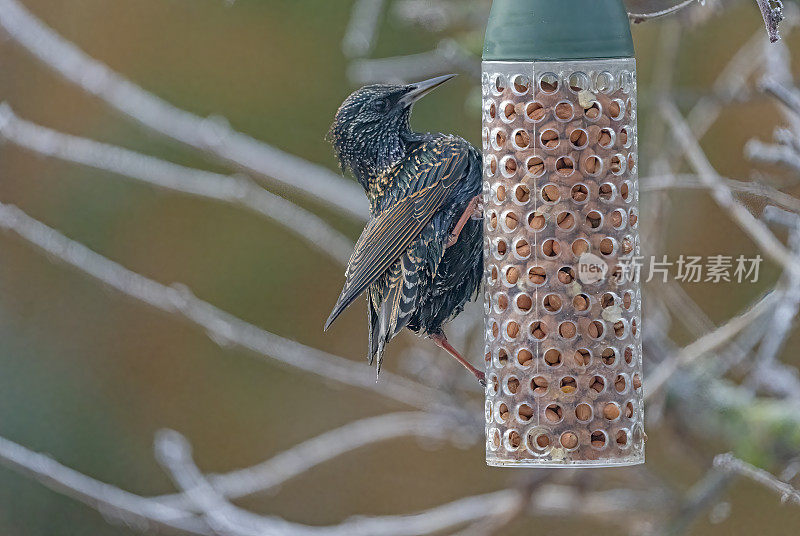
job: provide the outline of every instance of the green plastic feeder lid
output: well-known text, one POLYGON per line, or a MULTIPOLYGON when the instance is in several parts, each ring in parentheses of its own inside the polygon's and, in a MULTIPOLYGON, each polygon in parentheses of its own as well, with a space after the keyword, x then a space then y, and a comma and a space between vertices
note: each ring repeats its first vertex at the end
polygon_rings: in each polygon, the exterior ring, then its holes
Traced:
POLYGON ((634 57, 634 51, 627 11, 622 0, 494 0, 492 6, 486 32, 483 55, 485 61, 562 60, 634 57))

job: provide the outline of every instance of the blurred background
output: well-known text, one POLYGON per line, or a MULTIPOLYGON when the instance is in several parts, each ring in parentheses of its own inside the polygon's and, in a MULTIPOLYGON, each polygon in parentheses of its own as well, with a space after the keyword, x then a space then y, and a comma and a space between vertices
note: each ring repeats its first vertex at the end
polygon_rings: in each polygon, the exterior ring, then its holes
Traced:
MULTIPOLYGON (((298 443, 362 418, 410 408, 371 391, 351 388, 294 369, 232 344, 218 344, 195 324, 132 299, 55 260, 15 234, 0 233, 0 435, 99 480, 146 497, 176 490, 153 456, 153 439, 159 429, 175 429, 190 439, 199 468, 218 473, 258 463, 298 443)), ((16 23, 12 11, 19 5, 94 59, 178 108, 218 122, 338 173, 325 133, 339 104, 356 87, 376 80, 422 78, 453 71, 463 75, 416 106, 414 128, 456 133, 480 146, 479 54, 489 1, 371 2, 336 0, 26 0, 19 2, 0 1, 2 25, 16 23)), ((5 139, 0 146, 0 199, 127 268, 163 284, 184 283, 201 299, 274 334, 362 363, 367 344, 362 300, 326 334, 320 329, 341 288, 343 266, 267 219, 228 204, 167 191, 110 172, 47 157, 5 139)), ((547 477, 575 489, 599 490, 610 481, 625 489, 657 489, 665 498, 646 508, 582 515, 547 508, 511 519, 502 534, 638 534, 661 530, 682 515, 675 532, 710 535, 800 533, 800 508, 750 480, 733 479, 706 501, 693 504, 715 454, 729 451, 791 482, 800 446, 796 392, 784 408, 790 417, 759 421, 738 406, 695 418, 691 404, 664 397, 648 407, 646 467, 547 477)), ((671 139, 657 109, 664 92, 685 112, 702 102, 719 108, 719 117, 702 137, 702 147, 720 176, 767 185, 787 195, 799 195, 798 170, 748 159, 744 146, 753 138, 771 143, 775 128, 789 124, 777 100, 758 89, 766 62, 761 55, 730 68, 744 79, 735 93, 715 83, 741 49, 775 50, 797 72, 800 67, 800 35, 787 18, 779 45, 767 45, 764 24, 754 1, 707 1, 672 16, 634 26, 640 95, 639 126, 643 186, 648 176, 693 172, 665 147, 671 139)), ((427 509, 465 497, 520 485, 537 471, 486 468, 481 434, 466 440, 433 442, 401 437, 368 445, 313 468, 276 489, 237 500, 236 505, 307 525, 331 525, 355 515, 398 515, 427 509)), ((21 119, 65 133, 111 144, 189 167, 227 174, 243 170, 143 127, 61 76, 11 35, 0 29, 0 98, 21 119)), ((648 255, 756 255, 760 250, 702 188, 642 188, 643 245, 648 255)), ((7 467, 0 469, 0 535, 136 535, 139 531, 7 467)), ((766 259, 758 283, 683 284, 674 296, 703 321, 699 334, 673 317, 691 317, 662 305, 664 289, 645 287, 645 321, 656 313, 667 338, 680 348, 736 315, 782 280, 782 267, 766 259)), ((439 385, 476 407, 480 419, 481 393, 445 355, 421 347, 409 333, 388 348, 387 370, 439 385)), ((258 183, 313 213, 354 241, 363 221, 272 180, 253 176, 258 183)), ((480 337, 481 304, 476 302, 453 329, 463 344, 480 337)), ((778 357, 786 366, 799 366, 797 333, 789 332, 778 357)), ((628 1, 632 12, 657 11, 675 2, 628 1)), ((741 202, 758 217, 768 201, 756 195, 741 195, 741 202)), ((754 386, 750 395, 780 401, 783 396, 754 386)), ((736 387, 745 377, 734 369, 725 381, 736 387)), ((477 364, 482 354, 479 339, 468 357, 477 364)), ((645 362, 661 359, 645 345, 645 362)), ((491 534, 492 527, 475 527, 476 534, 491 534)), ((775 236, 784 241, 788 232, 778 227, 775 236)))

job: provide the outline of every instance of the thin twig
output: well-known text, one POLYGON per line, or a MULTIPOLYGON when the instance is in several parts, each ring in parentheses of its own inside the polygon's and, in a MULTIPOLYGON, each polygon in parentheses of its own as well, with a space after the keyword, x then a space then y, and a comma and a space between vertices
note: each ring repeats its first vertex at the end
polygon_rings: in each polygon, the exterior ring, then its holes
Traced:
POLYGON ((795 172, 800 172, 800 155, 793 148, 783 145, 770 144, 764 143, 756 139, 751 139, 745 144, 744 151, 745 157, 754 162, 765 164, 786 166, 795 172))
MULTIPOLYGON (((403 412, 372 417, 352 422, 298 444, 257 465, 219 475, 209 475, 208 479, 217 493, 231 500, 257 493, 271 490, 287 481, 339 456, 380 442, 384 442, 403 437, 412 436, 422 439, 443 439, 453 433, 452 421, 429 413, 419 412, 403 412)), ((157 498, 164 504, 186 509, 190 506, 183 495, 165 495, 157 498)), ((477 431, 467 429, 459 431, 462 435, 477 431)))
POLYGON ((713 462, 715 467, 744 476, 774 491, 779 494, 781 498, 781 502, 788 503, 800 504, 800 492, 789 484, 781 481, 769 472, 754 466, 737 458, 731 453, 717 455, 713 462))
POLYGON ((686 494, 685 500, 680 506, 674 516, 670 518, 663 529, 658 533, 662 536, 676 536, 685 534, 697 517, 709 508, 730 486, 733 480, 731 476, 715 467, 711 467, 701 479, 696 482, 686 494))
POLYGON ((765 77, 760 83, 760 87, 764 92, 773 96, 796 114, 800 114, 800 91, 793 87, 788 87, 783 83, 772 77, 765 77))
POLYGON ((779 25, 783 18, 783 4, 781 0, 756 0, 766 27, 770 42, 775 42, 780 39, 779 30, 779 25))
MULTIPOLYGON (((746 90, 748 80, 754 72, 763 67, 767 42, 764 38, 763 32, 759 30, 748 39, 730 59, 713 83, 711 95, 700 99, 689 112, 686 119, 697 140, 701 140, 719 117, 723 109, 724 105, 734 100, 746 90)), ((792 24, 788 26, 787 30, 793 28, 797 22, 790 20, 792 24)))
POLYGON ((385 0, 357 0, 351 9, 351 16, 342 43, 342 49, 346 57, 362 57, 368 55, 374 46, 379 22, 384 8, 385 0))
POLYGON ((742 205, 734 198, 730 190, 716 171, 711 165, 691 130, 672 102, 665 101, 660 105, 661 112, 671 126, 676 142, 681 145, 690 163, 702 180, 708 187, 713 198, 721 208, 729 212, 739 226, 763 251, 766 256, 771 258, 791 272, 800 272, 800 264, 797 257, 782 244, 773 234, 766 225, 755 217, 742 205))
POLYGON ((744 328, 751 324, 755 319, 771 310, 781 293, 771 292, 754 304, 743 313, 733 318, 721 326, 701 337, 685 347, 672 359, 662 362, 657 369, 650 374, 645 383, 645 399, 651 399, 664 387, 669 379, 682 367, 729 341, 744 328))
POLYGON ((436 390, 389 372, 381 374, 380 382, 376 382, 374 373, 369 367, 279 336, 250 324, 195 297, 189 289, 182 285, 166 286, 125 268, 61 234, 29 216, 15 206, 0 203, 0 228, 12 231, 57 259, 112 287, 125 294, 165 312, 181 316, 202 327, 215 342, 234 344, 281 363, 319 377, 367 390, 414 407, 427 408, 437 404, 440 396, 436 390))
MULTIPOLYGON (((176 484, 204 513, 204 517, 213 529, 244 536, 261 536, 265 534, 303 536, 372 536, 378 534, 385 536, 416 536, 440 531, 455 525, 482 518, 503 507, 496 504, 489 506, 486 502, 496 503, 498 498, 508 495, 506 491, 463 499, 419 514, 368 518, 354 518, 337 525, 322 527, 313 527, 288 522, 272 516, 259 516, 238 508, 225 500, 204 477, 191 458, 191 447, 184 437, 173 431, 166 431, 159 434, 156 445, 157 456, 176 484)), ((507 504, 512 505, 513 501, 509 500, 507 504)))
POLYGON ((319 217, 287 200, 264 189, 245 176, 235 175, 230 176, 186 167, 115 146, 61 133, 18 118, 7 103, 1 103, 0 108, 0 138, 39 154, 80 164, 122 175, 162 188, 201 197, 225 202, 243 207, 269 219, 302 239, 340 264, 347 265, 354 244, 319 217))
POLYGON ((176 107, 140 87, 86 54, 72 43, 66 40, 34 16, 15 0, 0 0, 0 27, 4 28, 10 37, 49 67, 85 91, 100 98, 110 106, 146 127, 185 144, 268 178, 360 220, 367 220, 369 212, 362 190, 356 184, 325 168, 285 152, 232 129, 226 121, 201 117, 176 107))
POLYGON ((698 0, 684 0, 683 2, 662 10, 644 13, 628 13, 629 19, 634 23, 638 23, 672 14, 677 12, 687 7, 698 0))
POLYGON ((0 436, 0 464, 38 481, 49 489, 77 500, 99 511, 108 518, 136 527, 140 530, 144 531, 156 526, 180 531, 185 533, 206 536, 211 536, 213 532, 188 512, 165 505, 156 500, 142 497, 97 480, 59 463, 48 456, 35 452, 0 436))
MULTIPOLYGON (((783 18, 783 3, 779 0, 756 0, 764 21, 770 42, 775 42, 780 39, 779 30, 779 25, 783 18)), ((672 14, 688 7, 698 0, 684 0, 683 2, 662 10, 645 13, 628 13, 629 19, 634 23, 638 23, 672 14)))
MULTIPOLYGON (((410 536, 437 533, 446 529, 491 516, 506 516, 519 510, 518 491, 510 489, 461 499, 416 514, 393 516, 351 518, 338 525, 323 527, 311 527, 287 522, 274 517, 255 516, 228 503, 205 478, 190 458, 191 449, 187 441, 175 432, 160 434, 159 458, 168 469, 179 487, 194 500, 205 513, 212 515, 214 520, 228 526, 244 528, 249 536, 254 529, 256 534, 272 533, 269 528, 279 534, 337 536, 410 536)), ((628 497, 626 503, 624 498, 614 491, 581 494, 581 514, 594 515, 619 508, 632 511, 636 508, 653 508, 654 504, 647 504, 649 497, 643 494, 636 498, 628 497)), ((568 488, 554 486, 542 490, 534 496, 533 501, 537 509, 546 509, 557 501, 563 507, 571 504, 571 500, 563 501, 556 490, 573 496, 580 493, 568 488)), ((531 504, 529 498, 524 506, 531 504)))
POLYGON ((488 516, 452 536, 498 536, 505 533, 508 526, 509 526, 529 513, 530 506, 533 495, 554 475, 553 470, 544 469, 532 474, 516 488, 517 495, 513 500, 513 506, 507 510, 488 516))
POLYGON ((481 70, 479 60, 464 52, 458 43, 450 39, 445 39, 440 42, 435 49, 427 52, 402 56, 373 59, 361 59, 352 62, 348 68, 348 79, 357 84, 380 83, 407 83, 417 81, 421 79, 454 71, 460 71, 468 74, 474 79, 479 80, 481 70))
MULTIPOLYGON (((769 185, 758 181, 742 181, 725 177, 721 177, 728 188, 734 192, 756 196, 770 201, 784 209, 800 213, 800 200, 769 185)), ((698 174, 670 174, 646 176, 640 179, 640 191, 645 192, 673 189, 708 189, 708 184, 702 181, 698 174)))
POLYGON ((197 467, 191 457, 192 450, 187 440, 177 432, 170 430, 162 430, 156 435, 155 446, 156 458, 172 479, 175 484, 183 493, 202 513, 202 518, 217 535, 260 536, 268 534, 289 534, 295 532, 289 524, 275 518, 262 517, 243 510, 231 504, 216 492, 197 467))
MULTIPOLYGON (((744 383, 754 388, 766 387, 769 392, 788 398, 799 398, 800 394, 797 390, 798 375, 797 369, 778 362, 778 356, 783 349, 790 335, 791 329, 800 308, 800 274, 793 272, 785 272, 780 283, 781 287, 785 288, 784 297, 774 308, 768 322, 769 329, 765 336, 755 359, 751 359, 751 373, 744 383)), ((797 214, 781 210, 769 205, 764 212, 764 220, 773 223, 785 223, 789 228, 788 244, 795 254, 800 255, 800 218, 797 214)))

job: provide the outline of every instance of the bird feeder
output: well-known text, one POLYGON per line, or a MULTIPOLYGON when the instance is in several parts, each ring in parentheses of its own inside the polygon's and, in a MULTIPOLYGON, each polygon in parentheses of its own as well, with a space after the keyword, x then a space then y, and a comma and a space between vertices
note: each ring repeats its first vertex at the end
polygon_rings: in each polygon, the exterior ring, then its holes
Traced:
POLYGON ((568 466, 601 467, 639 464, 644 462, 640 286, 625 257, 639 256, 636 99, 636 75, 634 53, 626 10, 621 0, 494 0, 486 34, 482 68, 485 240, 485 311, 487 388, 485 406, 487 464, 495 466, 568 466))

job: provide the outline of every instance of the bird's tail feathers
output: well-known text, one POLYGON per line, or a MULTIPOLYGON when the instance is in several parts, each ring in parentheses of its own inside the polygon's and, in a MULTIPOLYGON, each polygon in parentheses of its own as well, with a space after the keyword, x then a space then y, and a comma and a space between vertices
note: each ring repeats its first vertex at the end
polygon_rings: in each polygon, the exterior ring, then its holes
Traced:
POLYGON ((336 303, 324 326, 324 331, 327 331, 332 324, 341 313, 353 300, 347 301, 343 300, 343 296, 345 292, 344 289, 336 303))
POLYGON ((418 268, 418 263, 406 253, 392 266, 388 275, 388 291, 381 304, 379 309, 371 320, 370 347, 370 353, 368 359, 371 365, 374 358, 379 374, 382 363, 385 345, 400 331, 408 325, 416 306, 419 279, 418 268))

